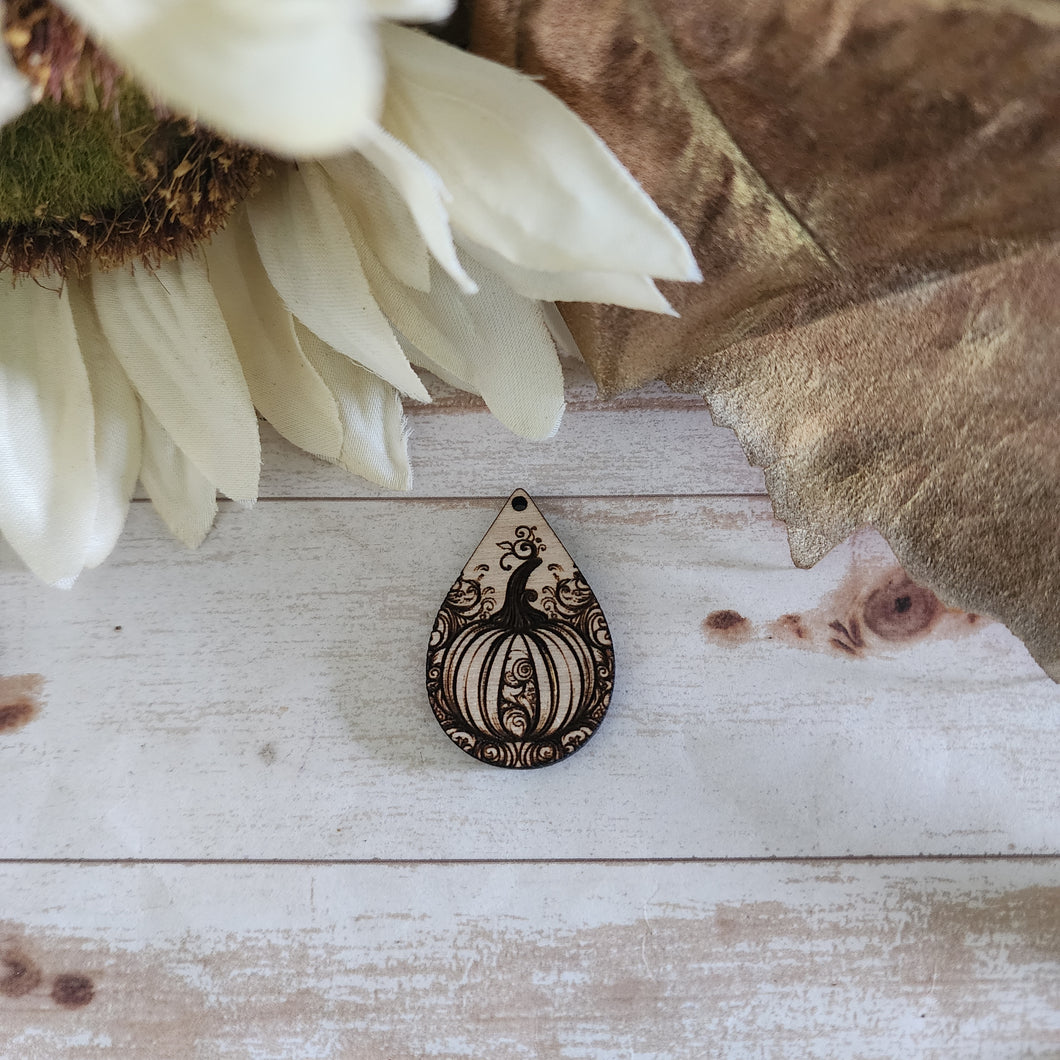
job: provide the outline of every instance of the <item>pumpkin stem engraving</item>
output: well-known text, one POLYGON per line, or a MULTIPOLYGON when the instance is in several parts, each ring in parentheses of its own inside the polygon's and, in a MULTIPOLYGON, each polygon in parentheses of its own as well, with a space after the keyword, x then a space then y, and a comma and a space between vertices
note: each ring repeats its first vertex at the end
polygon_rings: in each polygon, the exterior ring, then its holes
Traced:
POLYGON ((504 602, 494 617, 488 620, 491 624, 518 632, 524 632, 547 621, 547 616, 530 606, 538 598, 536 591, 527 589, 528 580, 535 569, 541 565, 543 561, 535 555, 524 562, 515 570, 508 582, 504 602))

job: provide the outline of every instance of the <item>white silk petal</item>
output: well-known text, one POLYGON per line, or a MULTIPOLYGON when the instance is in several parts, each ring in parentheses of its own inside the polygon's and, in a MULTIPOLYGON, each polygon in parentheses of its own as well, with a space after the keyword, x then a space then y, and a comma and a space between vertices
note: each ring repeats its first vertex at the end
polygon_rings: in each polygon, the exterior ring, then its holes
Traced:
MULTIPOLYGON (((432 266, 431 293, 425 294, 402 287, 364 246, 361 256, 381 306, 412 349, 406 348, 413 361, 448 382, 482 396, 493 414, 515 433, 535 440, 551 437, 558 428, 564 408, 563 380, 555 343, 545 317, 543 304, 518 295, 499 278, 467 255, 462 263, 478 286, 478 294, 466 295, 438 265, 432 266)), ((352 238, 360 241, 355 219, 346 215, 352 238)))
POLYGON ((407 447, 407 427, 399 395, 393 387, 332 349, 317 336, 296 322, 297 332, 304 351, 333 393, 339 408, 344 430, 344 442, 338 463, 351 472, 390 489, 406 489, 411 488, 412 476, 407 447))
POLYGON ((371 14, 363 0, 62 0, 58 2, 83 24, 127 70, 174 109, 195 117, 238 140, 288 155, 324 154, 352 147, 378 114, 382 90, 382 69, 371 14))
POLYGON ((301 449, 325 459, 336 460, 340 454, 344 435, 333 395, 303 353, 295 334, 293 319, 272 286, 257 253, 247 217, 242 210, 213 239, 206 250, 210 279, 240 360, 254 405, 277 431, 301 449))
POLYGON ((451 16, 456 6, 456 0, 368 0, 369 9, 376 18, 410 22, 425 22, 440 21, 451 16))
POLYGON ((142 267, 94 274, 90 283, 104 335, 138 393, 182 451, 211 483, 235 501, 250 502, 256 500, 261 459, 257 421, 247 385, 203 263, 192 257, 164 263, 152 272, 142 267))
POLYGON ((427 243, 407 205, 395 187, 360 153, 350 153, 331 160, 322 160, 321 164, 330 179, 335 197, 341 208, 349 208, 355 215, 373 250, 391 272, 405 284, 421 291, 429 290, 429 252, 427 243))
POLYGON ((0 449, 0 531, 27 565, 42 580, 52 583, 76 577, 82 569, 96 511, 97 484, 94 451, 94 418, 88 377, 81 357, 68 298, 28 281, 0 283, 0 449))
POLYGON ((217 512, 216 490, 175 443, 147 405, 142 405, 143 443, 141 481, 156 510, 171 533, 189 548, 196 548, 202 542, 212 525, 217 512))
POLYGON ((98 487, 97 502, 92 532, 86 549, 85 567, 97 567, 113 550, 125 524, 132 495, 140 472, 142 456, 142 428, 140 403, 125 373, 106 341, 91 300, 76 281, 67 281, 78 339, 89 380, 94 408, 95 434, 95 452, 98 487))
POLYGON ((324 171, 311 162, 298 171, 292 166, 272 179, 262 191, 248 202, 248 213, 261 259, 272 283, 292 313, 327 344, 415 399, 429 403, 430 396, 407 360, 374 298, 324 171))
MULTIPOLYGON (((448 206, 451 196, 437 173, 405 145, 381 128, 376 128, 366 137, 358 150, 378 171, 404 202, 428 247, 435 258, 464 291, 474 294, 476 287, 460 264, 449 223, 448 206)), ((345 182, 342 187, 352 201, 356 199, 356 187, 345 182)))
POLYGON ((468 241, 461 241, 461 247, 500 277, 519 294, 532 299, 546 301, 584 301, 616 305, 675 316, 676 312, 649 276, 606 272, 548 272, 530 269, 514 264, 488 248, 468 241))
MULTIPOLYGON (((14 63, 6 46, 0 39, 0 126, 15 118, 31 104, 30 88, 27 81, 19 71, 14 63)), ((0 3, 0 16, 4 12, 0 3)))
POLYGON ((380 33, 389 69, 383 125, 437 171, 453 197, 448 212, 453 229, 528 269, 562 272, 621 272, 679 280, 701 279, 690 249, 676 227, 660 211, 597 135, 558 99, 525 76, 404 27, 381 24, 380 33))
POLYGON ((467 372, 465 376, 458 376, 449 368, 426 354, 410 340, 399 334, 399 339, 411 362, 417 366, 429 372, 453 388, 481 397, 478 391, 467 379, 471 372, 467 372))
POLYGON ((430 371, 449 384, 477 394, 471 379, 474 374, 467 345, 457 343, 474 332, 474 322, 462 297, 454 297, 454 284, 438 286, 439 266, 433 266, 435 277, 430 293, 407 287, 385 268, 368 242, 352 211, 345 211, 345 219, 375 298, 403 341, 402 347, 412 362, 430 371), (433 350, 433 356, 423 356, 433 350))
POLYGON ((439 274, 438 283, 431 289, 436 298, 461 299, 473 322, 473 331, 469 335, 452 337, 453 345, 466 345, 472 373, 468 381, 482 396, 491 412, 515 433, 529 439, 542 440, 553 436, 559 428, 565 406, 562 373, 555 344, 539 303, 516 294, 506 283, 468 256, 462 261, 468 273, 478 284, 479 294, 466 297, 446 276, 439 274))

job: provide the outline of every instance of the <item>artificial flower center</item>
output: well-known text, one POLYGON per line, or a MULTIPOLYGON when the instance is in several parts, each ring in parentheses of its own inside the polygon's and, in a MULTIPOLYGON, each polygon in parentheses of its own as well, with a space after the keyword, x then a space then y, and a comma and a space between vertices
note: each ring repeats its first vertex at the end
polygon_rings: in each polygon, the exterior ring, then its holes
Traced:
POLYGON ((35 104, 0 131, 0 267, 31 274, 81 274, 91 266, 110 268, 135 259, 154 265, 202 241, 222 226, 234 207, 252 190, 261 166, 260 152, 228 141, 189 119, 168 112, 139 90, 71 19, 47 0, 8 0, 2 35, 21 73, 29 79, 35 104))

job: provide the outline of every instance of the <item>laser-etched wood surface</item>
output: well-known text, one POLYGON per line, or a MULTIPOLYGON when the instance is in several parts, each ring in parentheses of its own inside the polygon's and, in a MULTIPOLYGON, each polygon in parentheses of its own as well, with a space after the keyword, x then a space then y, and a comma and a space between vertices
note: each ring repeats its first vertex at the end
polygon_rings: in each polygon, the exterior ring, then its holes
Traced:
POLYGON ((1060 1056, 1060 695, 1013 637, 986 617, 952 612, 903 576, 880 538, 865 530, 810 572, 793 570, 758 477, 699 403, 652 389, 613 408, 593 405, 576 374, 566 424, 555 444, 494 443, 483 411, 439 387, 441 408, 412 415, 417 494, 380 497, 279 444, 266 445, 265 500, 251 513, 223 503, 217 527, 197 554, 170 542, 147 503, 137 503, 115 557, 66 593, 41 587, 0 547, 0 1056, 21 1060, 128 1057, 366 1058, 415 1057, 1023 1058, 1060 1056), (528 488, 601 600, 621 655, 607 720, 581 752, 545 770, 488 770, 447 741, 432 716, 423 682, 424 650, 440 601, 513 486, 528 488))
POLYGON ((522 490, 516 490, 506 501, 447 594, 436 616, 427 649, 426 686, 432 709, 445 734, 474 759, 497 767, 527 769, 556 764, 583 747, 604 718, 615 684, 615 653, 606 618, 592 589, 532 499, 522 490))

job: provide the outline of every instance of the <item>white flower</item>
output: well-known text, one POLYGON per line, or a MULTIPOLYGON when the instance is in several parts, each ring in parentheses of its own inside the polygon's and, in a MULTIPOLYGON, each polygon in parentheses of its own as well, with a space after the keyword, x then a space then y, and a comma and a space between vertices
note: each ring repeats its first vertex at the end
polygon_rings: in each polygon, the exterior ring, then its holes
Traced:
POLYGON ((530 79, 491 62, 447 48, 424 34, 388 25, 382 34, 389 73, 383 124, 433 167, 453 196, 448 211, 453 227, 472 243, 487 248, 486 257, 511 282, 536 298, 614 302, 659 311, 670 310, 649 279, 697 280, 702 278, 687 243, 595 134, 563 104, 530 79))
POLYGON ((59 0, 60 5, 79 21, 116 60, 174 110, 199 119, 236 140, 287 155, 328 154, 353 147, 377 117, 383 93, 383 72, 374 28, 378 18, 423 22, 447 17, 456 0, 59 0))
POLYGON ((275 164, 275 171, 204 248, 149 270, 141 265, 69 277, 57 291, 24 278, 0 290, 0 530, 32 570, 48 582, 65 583, 104 559, 118 539, 138 477, 173 534, 192 547, 202 541, 216 514, 216 490, 243 504, 256 499, 261 456, 255 408, 295 445, 387 487, 410 485, 402 396, 429 401, 415 366, 479 395, 514 432, 544 439, 557 429, 563 409, 563 380, 549 324, 550 299, 592 299, 669 312, 651 277, 694 280, 699 274, 686 243, 595 135, 544 89, 520 75, 411 30, 386 25, 379 30, 389 79, 380 123, 364 127, 358 151, 275 164))

